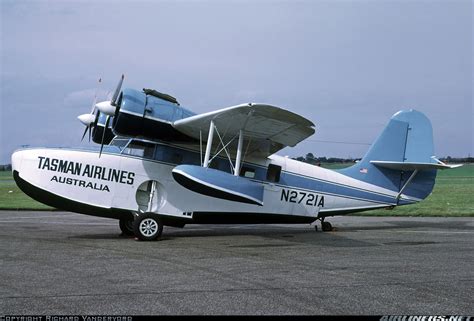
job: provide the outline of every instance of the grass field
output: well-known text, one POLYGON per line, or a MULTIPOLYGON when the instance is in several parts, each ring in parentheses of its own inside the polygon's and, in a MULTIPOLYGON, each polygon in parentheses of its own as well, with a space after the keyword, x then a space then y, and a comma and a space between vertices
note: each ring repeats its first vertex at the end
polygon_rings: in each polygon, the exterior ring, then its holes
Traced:
POLYGON ((392 210, 377 210, 364 212, 359 215, 376 216, 469 216, 474 217, 474 164, 469 164, 455 169, 438 171, 435 186, 431 195, 423 201, 417 204, 413 205, 396 207, 392 210))
POLYGON ((7 171, 0 171, 0 209, 19 210, 51 210, 52 208, 45 205, 41 203, 37 202, 26 195, 18 188, 14 180, 11 172, 7 171))
MULTIPOLYGON (((438 171, 435 187, 432 194, 425 200, 415 205, 405 206, 398 207, 392 210, 378 210, 363 212, 356 215, 385 216, 469 216, 474 217, 474 164, 469 164, 459 168, 448 170, 438 171)), ((37 202, 27 196, 19 190, 14 181, 11 172, 4 172, 0 171, 0 209, 5 209, 24 210, 28 209, 35 210, 51 210, 52 208, 37 202)), ((324 164, 321 166, 333 169, 342 168, 348 166, 341 164, 324 164)))

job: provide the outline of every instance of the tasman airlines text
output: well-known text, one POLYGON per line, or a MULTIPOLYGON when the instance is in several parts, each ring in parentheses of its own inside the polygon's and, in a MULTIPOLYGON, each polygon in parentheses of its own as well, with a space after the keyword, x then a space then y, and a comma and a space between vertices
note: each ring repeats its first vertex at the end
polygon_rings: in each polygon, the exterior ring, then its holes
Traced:
MULTIPOLYGON (((131 172, 87 164, 53 158, 38 156, 39 162, 38 169, 57 172, 85 177, 124 184, 133 185, 135 173, 131 172)), ((111 192, 109 188, 106 184, 92 182, 73 178, 54 175, 50 180, 59 183, 93 189, 96 190, 111 192)))

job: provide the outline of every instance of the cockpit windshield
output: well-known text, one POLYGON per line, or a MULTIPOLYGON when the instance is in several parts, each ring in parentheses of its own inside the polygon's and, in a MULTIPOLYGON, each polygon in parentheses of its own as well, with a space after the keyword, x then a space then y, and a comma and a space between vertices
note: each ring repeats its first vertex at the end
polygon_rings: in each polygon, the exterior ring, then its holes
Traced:
POLYGON ((109 145, 112 146, 116 146, 120 148, 121 151, 127 144, 128 144, 131 139, 130 138, 120 137, 117 136, 113 138, 109 145))

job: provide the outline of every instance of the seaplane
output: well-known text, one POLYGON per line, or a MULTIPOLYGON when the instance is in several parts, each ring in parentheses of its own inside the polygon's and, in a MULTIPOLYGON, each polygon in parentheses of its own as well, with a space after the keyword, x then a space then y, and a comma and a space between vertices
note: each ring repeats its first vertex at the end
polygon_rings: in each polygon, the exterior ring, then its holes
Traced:
POLYGON ((317 220, 321 223, 322 232, 334 230, 327 217, 370 210, 414 204, 428 197, 434 188, 436 171, 456 167, 443 163, 434 156, 432 127, 428 118, 421 112, 411 109, 396 112, 362 159, 350 167, 339 170, 332 170, 276 155, 283 148, 292 147, 315 133, 315 123, 286 109, 262 103, 247 103, 200 114, 196 114, 180 105, 175 97, 152 89, 122 89, 123 74, 110 100, 93 103, 91 112, 77 117, 86 126, 82 138, 88 135, 97 145, 78 148, 28 148, 15 151, 12 155, 12 168, 14 179, 21 190, 35 200, 62 210, 119 220, 121 232, 144 242, 162 238, 163 226, 180 227, 190 224, 309 224, 318 230, 317 220))

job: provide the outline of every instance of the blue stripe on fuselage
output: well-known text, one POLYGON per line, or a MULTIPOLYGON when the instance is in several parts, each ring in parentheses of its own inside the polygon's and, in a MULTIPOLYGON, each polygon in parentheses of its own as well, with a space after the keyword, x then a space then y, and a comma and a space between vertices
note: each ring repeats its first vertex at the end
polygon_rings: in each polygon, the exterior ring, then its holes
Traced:
MULTIPOLYGON (((337 197, 341 197, 371 202, 379 204, 396 204, 396 200, 394 196, 339 183, 329 181, 291 172, 282 171, 280 181, 274 185, 284 188, 297 189, 304 190, 337 197)), ((146 160, 172 166, 180 165, 180 163, 174 163, 171 156, 178 153, 183 155, 182 164, 193 164, 198 165, 200 162, 199 158, 200 156, 199 152, 188 149, 181 148, 166 144, 157 143, 157 149, 154 154, 157 159, 146 159, 146 160)), ((266 167, 258 164, 248 163, 244 163, 243 166, 255 169, 255 178, 250 180, 266 184, 270 183, 265 180, 266 174, 266 167)), ((220 170, 230 173, 230 166, 221 166, 228 160, 225 158, 216 157, 222 164, 218 166, 220 170)), ((412 204, 413 200, 400 200, 399 205, 412 204)), ((122 156, 140 159, 144 158, 125 154, 120 155, 122 156)), ((121 154, 116 152, 112 151, 111 154, 121 154)))
MULTIPOLYGON (((286 188, 303 189, 309 191, 317 192, 324 194, 360 200, 368 201, 380 204, 397 204, 394 196, 338 183, 328 181, 291 172, 282 171, 279 183, 274 185, 286 188)), ((178 151, 185 156, 183 159, 184 164, 188 163, 199 164, 199 153, 189 150, 169 146, 164 144, 163 148, 174 152, 178 151)), ((256 164, 244 163, 242 167, 247 167, 255 169, 255 178, 251 180, 262 183, 268 183, 265 181, 266 175, 266 167, 256 164)), ((230 167, 220 163, 219 169, 230 173, 230 167)), ((401 200, 399 204, 408 204, 413 201, 401 200)), ((227 163, 227 158, 219 158, 222 163, 227 163)))
POLYGON ((354 199, 359 200, 368 201, 381 204, 396 204, 395 197, 374 192, 347 185, 344 185, 321 180, 313 177, 302 177, 295 173, 283 172, 282 173, 280 181, 278 185, 282 187, 304 189, 323 194, 354 199))

